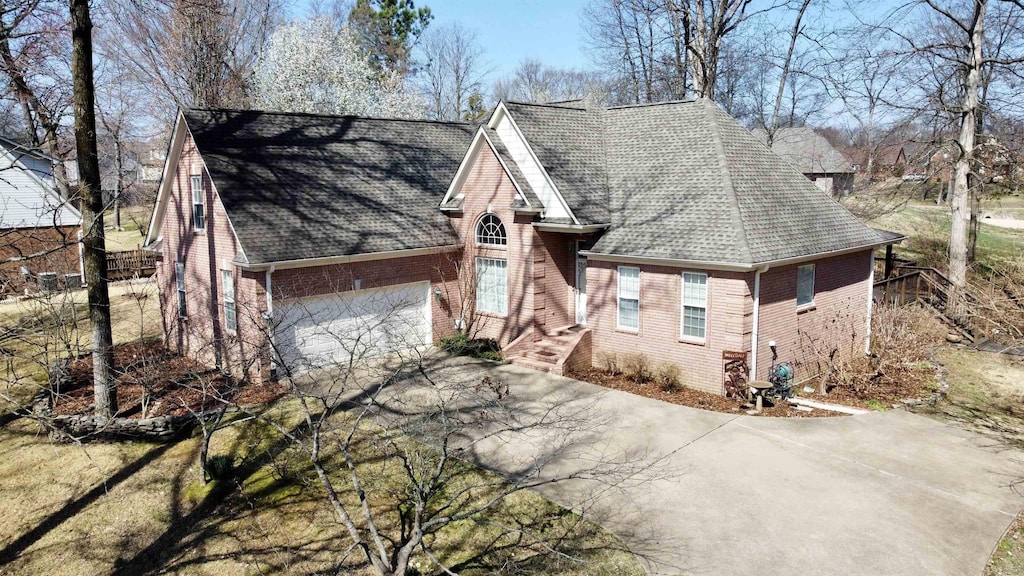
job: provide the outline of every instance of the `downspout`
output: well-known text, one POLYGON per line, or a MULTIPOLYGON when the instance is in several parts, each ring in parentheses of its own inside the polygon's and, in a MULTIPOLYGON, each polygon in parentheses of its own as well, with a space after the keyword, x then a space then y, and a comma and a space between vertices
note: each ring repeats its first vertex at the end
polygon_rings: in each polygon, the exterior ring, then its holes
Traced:
POLYGON ((265 273, 266 310, 265 314, 265 318, 268 330, 268 340, 270 344, 271 355, 270 356, 270 361, 271 379, 276 378, 277 363, 276 360, 275 331, 273 317, 272 274, 276 268, 272 263, 265 273))
MULTIPOLYGON (((870 263, 868 285, 866 324, 865 349, 865 355, 870 355, 870 346, 873 302, 874 284, 874 276, 875 260, 874 253, 872 250, 870 257, 870 263)), ((887 265, 888 263, 888 254, 887 256, 887 265)))
POLYGON ((756 380, 757 370, 758 343, 759 321, 759 300, 760 292, 761 274, 769 269, 771 265, 765 265, 755 271, 753 297, 753 312, 751 342, 751 357, 749 377, 749 381, 756 380))

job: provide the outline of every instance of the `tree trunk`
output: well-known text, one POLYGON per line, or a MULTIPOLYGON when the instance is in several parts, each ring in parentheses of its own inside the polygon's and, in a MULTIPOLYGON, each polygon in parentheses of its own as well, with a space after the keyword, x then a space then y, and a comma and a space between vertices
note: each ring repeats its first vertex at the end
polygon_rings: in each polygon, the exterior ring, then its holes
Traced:
MULTIPOLYGON (((812 0, 804 0, 796 15, 793 27, 791 31, 790 41, 785 59, 781 70, 778 88, 774 104, 770 125, 766 127, 767 141, 767 146, 772 147, 775 134, 779 127, 778 121, 785 89, 789 74, 796 43, 799 37, 801 21, 811 1, 812 0)), ((797 94, 793 93, 793 102, 795 107, 797 94)), ((792 122, 793 113, 790 117, 792 122)))
POLYGON ((968 263, 973 264, 976 258, 976 250, 979 228, 980 196, 974 185, 974 178, 970 177, 968 180, 970 188, 970 214, 968 230, 968 240, 967 259, 968 263))
POLYGON ((113 215, 114 219, 113 228, 118 231, 122 230, 120 207, 120 200, 122 189, 122 150, 120 140, 121 136, 119 131, 115 136, 114 144, 115 152, 115 169, 113 201, 113 215))
POLYGON ((982 52, 984 40, 984 18, 988 0, 976 0, 966 51, 969 59, 963 85, 963 97, 961 109, 960 129, 957 141, 960 150, 956 163, 951 202, 952 210, 952 220, 949 250, 949 274, 952 285, 950 292, 950 317, 962 323, 966 318, 965 293, 967 283, 969 203, 970 198, 969 177, 974 152, 979 102, 980 77, 983 57, 982 52))
POLYGON ((117 412, 116 391, 113 380, 113 349, 105 247, 103 208, 100 173, 97 154, 94 76, 92 56, 92 25, 88 0, 70 0, 72 43, 72 62, 74 123, 81 202, 83 237, 82 241, 85 277, 88 287, 88 300, 92 331, 92 347, 95 415, 102 418, 109 418, 117 412))

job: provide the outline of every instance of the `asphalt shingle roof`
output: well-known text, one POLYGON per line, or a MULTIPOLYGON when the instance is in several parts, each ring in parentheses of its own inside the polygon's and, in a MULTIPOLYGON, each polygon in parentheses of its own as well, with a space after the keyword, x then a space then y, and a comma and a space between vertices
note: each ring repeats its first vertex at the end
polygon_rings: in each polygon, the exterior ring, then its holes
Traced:
POLYGON ((250 264, 442 246, 460 243, 459 237, 437 206, 453 178, 477 127, 467 124, 219 110, 189 110, 183 114, 250 264))
POLYGON ((574 107, 572 102, 548 105, 526 104, 506 102, 506 106, 516 124, 575 216, 583 224, 605 224, 610 221, 607 168, 605 159, 602 111, 574 107))
MULTIPOLYGON (((801 172, 807 174, 818 173, 853 173, 852 165, 848 159, 831 145, 826 138, 808 127, 785 127, 777 129, 771 147, 772 151, 795 166, 801 172)), ((763 129, 754 130, 754 135, 763 142, 767 142, 767 134, 763 129)))
MULTIPOLYGON (((713 103, 698 101, 612 108, 604 111, 600 133, 605 135, 608 210, 611 225, 591 249, 595 253, 654 258, 749 265, 882 243, 883 239, 830 197, 713 103)), ((553 143, 567 121, 555 122, 558 108, 548 106, 542 113, 545 123, 532 122, 535 132, 554 126, 543 141, 553 143)), ((509 110, 528 138, 518 114, 532 106, 519 105, 509 110)), ((576 121, 579 110, 562 112, 576 121)), ((566 198, 574 212, 580 201, 566 198)), ((593 144, 588 141, 584 155, 592 154, 593 144)), ((562 175, 568 181, 581 182, 581 178, 562 175)), ((573 153, 562 151, 560 157, 574 157, 573 153)))

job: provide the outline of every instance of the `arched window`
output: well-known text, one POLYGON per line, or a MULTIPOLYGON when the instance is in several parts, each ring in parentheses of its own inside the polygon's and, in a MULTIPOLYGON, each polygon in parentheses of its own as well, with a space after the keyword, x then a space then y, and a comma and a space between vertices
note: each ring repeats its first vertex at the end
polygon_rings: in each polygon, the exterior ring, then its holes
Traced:
POLYGON ((507 237, 505 228, 501 220, 496 216, 492 214, 485 214, 479 221, 476 228, 476 241, 478 245, 491 246, 499 246, 503 247, 507 245, 507 237))

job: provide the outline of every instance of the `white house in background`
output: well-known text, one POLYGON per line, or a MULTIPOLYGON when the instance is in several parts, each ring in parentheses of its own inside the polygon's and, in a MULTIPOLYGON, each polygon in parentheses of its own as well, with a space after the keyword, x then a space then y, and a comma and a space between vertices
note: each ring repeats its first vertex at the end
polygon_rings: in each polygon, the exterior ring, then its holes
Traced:
POLYGON ((53 167, 57 160, 31 147, 0 136, 0 297, 25 290, 55 289, 63 285, 73 287, 80 284, 83 267, 79 242, 82 219, 81 214, 69 201, 58 193, 54 182, 53 167))

